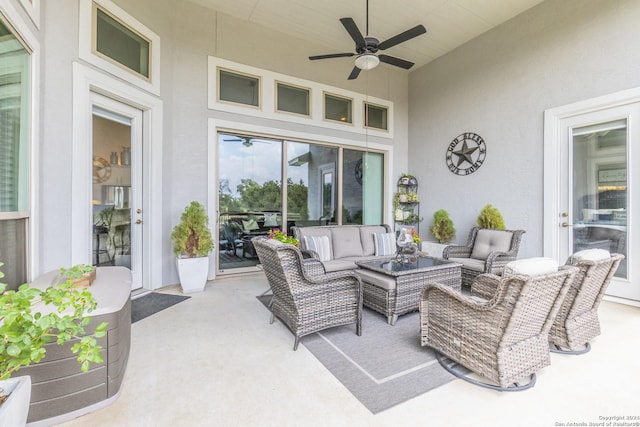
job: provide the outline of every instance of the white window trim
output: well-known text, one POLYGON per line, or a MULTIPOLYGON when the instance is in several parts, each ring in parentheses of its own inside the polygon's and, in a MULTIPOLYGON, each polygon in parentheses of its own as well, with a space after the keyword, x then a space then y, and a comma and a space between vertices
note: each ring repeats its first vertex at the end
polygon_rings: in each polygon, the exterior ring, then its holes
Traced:
POLYGON ((378 137, 388 139, 392 139, 394 135, 393 126, 393 102, 359 93, 254 67, 211 56, 208 56, 208 109, 250 116, 315 126, 353 133, 378 137), (217 71, 218 67, 240 73, 261 77, 261 110, 257 110, 253 107, 218 101, 217 71), (276 110, 276 82, 310 89, 310 116, 297 115, 276 110), (324 119, 324 92, 353 100, 351 126, 347 126, 343 123, 324 119), (363 102, 388 107, 388 130, 378 130, 374 128, 365 128, 363 102))
POLYGON ((79 58, 131 84, 156 95, 160 95, 160 37, 151 30, 110 0, 80 0, 79 23, 79 58), (147 78, 112 62, 94 53, 92 49, 93 31, 93 7, 94 3, 111 14, 127 26, 150 41, 149 64, 150 76, 147 78))
POLYGON ((30 143, 29 147, 30 153, 29 170, 29 213, 18 213, 23 218, 27 218, 27 235, 28 242, 26 255, 27 259, 27 279, 31 280, 39 274, 40 263, 37 255, 39 251, 40 224, 39 220, 40 216, 38 199, 39 189, 39 137, 40 77, 40 46, 37 35, 33 31, 32 26, 22 19, 23 15, 13 6, 9 0, 0 0, 0 12, 9 22, 18 35, 31 51, 30 106, 30 143))
POLYGON ((20 0, 21 5, 25 10, 36 27, 39 28, 40 24, 40 0, 20 0))

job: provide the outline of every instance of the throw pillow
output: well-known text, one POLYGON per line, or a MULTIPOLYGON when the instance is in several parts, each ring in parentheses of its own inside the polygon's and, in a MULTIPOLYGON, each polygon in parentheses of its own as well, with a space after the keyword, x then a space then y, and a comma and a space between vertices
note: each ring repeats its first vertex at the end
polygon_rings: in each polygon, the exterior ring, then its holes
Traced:
POLYGON ((318 254, 320 261, 327 261, 331 260, 331 243, 328 236, 304 236, 306 249, 314 251, 318 254))
POLYGON ((395 233, 374 233, 374 238, 375 256, 390 256, 396 254, 396 242, 395 233))
POLYGON ((597 261, 610 258, 610 254, 608 250, 595 248, 593 249, 589 249, 577 252, 573 254, 570 258, 571 262, 582 261, 597 261))
POLYGON ((277 213, 265 213, 264 216, 264 227, 276 227, 279 225, 277 221, 277 213))
POLYGON ((558 271, 558 263, 554 260, 550 258, 540 257, 524 259, 510 262, 506 265, 503 274, 504 277, 511 275, 518 274, 533 276, 553 273, 558 271))
POLYGON ((249 231, 259 229, 259 226, 254 218, 249 220, 244 220, 242 221, 243 225, 245 231, 249 231))

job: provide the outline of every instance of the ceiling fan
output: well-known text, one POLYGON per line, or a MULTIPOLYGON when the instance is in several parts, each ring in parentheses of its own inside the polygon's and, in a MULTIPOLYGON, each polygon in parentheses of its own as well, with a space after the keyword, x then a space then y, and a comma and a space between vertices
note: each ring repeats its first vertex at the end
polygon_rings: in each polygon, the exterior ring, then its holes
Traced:
POLYGON ((225 143, 226 142, 240 142, 246 147, 251 147, 255 142, 266 144, 270 144, 270 142, 268 141, 256 138, 242 137, 234 135, 227 135, 229 136, 233 136, 233 138, 224 138, 225 143))
POLYGON ((313 56, 308 57, 311 60, 357 56, 355 60, 355 65, 348 78, 349 80, 356 79, 362 70, 369 70, 374 68, 381 62, 396 66, 401 68, 408 69, 412 67, 415 63, 384 54, 376 55, 379 50, 385 50, 423 34, 427 32, 423 25, 418 25, 410 29, 381 42, 377 38, 369 36, 369 25, 368 0, 366 2, 366 36, 363 36, 352 18, 341 18, 340 21, 355 43, 355 52, 330 54, 313 56))

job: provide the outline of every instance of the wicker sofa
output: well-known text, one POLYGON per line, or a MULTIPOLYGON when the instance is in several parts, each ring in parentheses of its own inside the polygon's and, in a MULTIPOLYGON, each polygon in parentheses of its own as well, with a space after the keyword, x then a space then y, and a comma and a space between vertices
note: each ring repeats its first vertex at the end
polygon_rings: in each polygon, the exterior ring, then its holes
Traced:
POLYGON ((326 226, 292 227, 293 236, 299 239, 301 251, 321 260, 327 272, 359 269, 355 261, 380 258, 385 256, 376 256, 375 235, 393 233, 389 225, 384 224, 380 225, 332 225, 326 226))

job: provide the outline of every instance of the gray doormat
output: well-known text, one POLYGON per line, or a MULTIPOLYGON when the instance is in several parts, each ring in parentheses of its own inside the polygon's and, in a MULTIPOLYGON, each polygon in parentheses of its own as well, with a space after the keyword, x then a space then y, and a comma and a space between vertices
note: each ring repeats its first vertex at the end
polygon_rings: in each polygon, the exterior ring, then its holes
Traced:
POLYGON ((134 323, 176 304, 189 298, 189 296, 164 294, 153 292, 132 300, 131 303, 131 322, 134 323))
MULTIPOLYGON (((388 325, 384 316, 364 307, 362 326, 362 334, 359 338, 355 332, 355 324, 327 329, 302 338, 301 343, 366 407, 374 414, 385 410, 456 379, 439 365, 432 349, 420 346, 420 335, 419 316, 417 312, 399 316, 395 326, 388 325)), ((269 303, 271 296, 266 295, 257 297, 265 306, 269 303)), ((293 336, 291 342, 285 344, 293 346, 293 336)))

